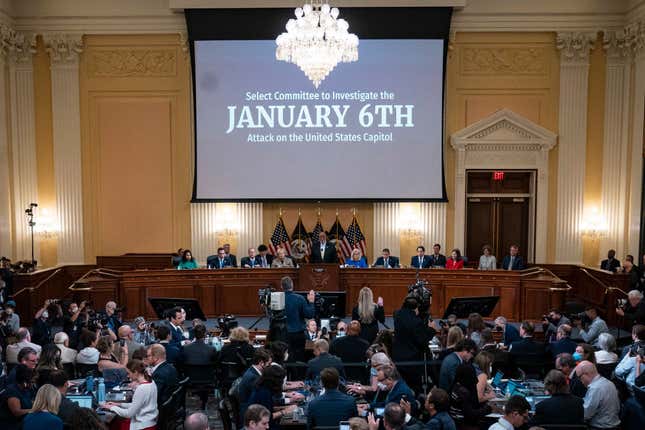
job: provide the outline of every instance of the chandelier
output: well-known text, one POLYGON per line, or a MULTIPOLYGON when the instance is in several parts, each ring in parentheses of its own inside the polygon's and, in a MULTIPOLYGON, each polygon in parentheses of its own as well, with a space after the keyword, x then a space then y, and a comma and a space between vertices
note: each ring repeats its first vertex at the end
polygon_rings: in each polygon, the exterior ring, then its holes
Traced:
POLYGON ((278 36, 276 40, 276 56, 277 60, 289 62, 297 65, 313 83, 316 89, 339 62, 354 62, 358 60, 358 49, 359 39, 354 33, 348 33, 349 23, 343 19, 338 19, 339 13, 339 8, 331 8, 329 4, 321 4, 317 2, 311 2, 295 9, 296 19, 289 19, 286 25, 286 31, 278 36))

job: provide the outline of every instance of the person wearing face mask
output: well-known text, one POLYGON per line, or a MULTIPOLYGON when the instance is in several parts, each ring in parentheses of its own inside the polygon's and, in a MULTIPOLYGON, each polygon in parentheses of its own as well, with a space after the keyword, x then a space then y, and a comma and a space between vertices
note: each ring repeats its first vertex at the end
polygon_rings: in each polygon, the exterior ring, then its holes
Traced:
MULTIPOLYGON (((366 351, 369 346, 368 342, 360 337, 361 325, 359 321, 351 321, 347 330, 347 335, 339 336, 338 334, 336 338, 330 345, 330 353, 339 357, 345 363, 360 363, 365 361, 366 351)), ((358 381, 362 379, 363 372, 363 368, 355 367, 351 366, 346 369, 346 375, 349 380, 358 381)))
POLYGON ((33 326, 33 341, 40 345, 44 345, 52 341, 52 321, 55 316, 55 310, 51 300, 46 300, 42 308, 36 313, 33 326))
POLYGON ((393 365, 389 357, 383 352, 374 353, 369 360, 370 366, 370 385, 363 385, 359 383, 351 384, 347 387, 350 394, 355 394, 368 397, 379 389, 378 382, 378 370, 385 366, 391 366, 393 365))
POLYGON ((417 409, 417 402, 413 401, 415 398, 414 393, 402 378, 397 369, 392 366, 384 366, 379 369, 377 374, 378 388, 379 391, 387 391, 388 393, 384 402, 380 402, 376 401, 372 402, 372 408, 382 407, 390 403, 400 404, 402 400, 406 400, 411 405, 411 415, 416 415, 417 409))

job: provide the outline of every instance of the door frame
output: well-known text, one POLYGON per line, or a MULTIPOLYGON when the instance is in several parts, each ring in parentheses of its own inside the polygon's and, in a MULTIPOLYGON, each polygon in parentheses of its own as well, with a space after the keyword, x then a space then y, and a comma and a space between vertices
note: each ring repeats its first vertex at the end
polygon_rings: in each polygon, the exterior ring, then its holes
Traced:
MULTIPOLYGON (((466 170, 530 170, 536 172, 535 190, 535 220, 548 220, 548 184, 549 166, 548 159, 549 151, 556 145, 557 135, 543 127, 508 109, 502 109, 483 119, 451 135, 451 145, 456 152, 455 187, 455 216, 454 241, 455 247, 464 249, 465 241, 466 219, 466 170)), ((535 222, 534 261, 539 264, 546 263, 547 222, 535 222)))

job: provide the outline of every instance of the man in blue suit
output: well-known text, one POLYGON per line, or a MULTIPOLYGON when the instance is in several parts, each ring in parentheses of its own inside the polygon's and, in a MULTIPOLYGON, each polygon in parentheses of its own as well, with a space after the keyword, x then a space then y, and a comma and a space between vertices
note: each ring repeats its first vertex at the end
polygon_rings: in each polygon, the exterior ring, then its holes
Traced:
POLYGON ((503 260, 502 265, 502 270, 521 270, 525 269, 525 265, 523 260, 519 253, 519 247, 516 245, 510 245, 510 255, 506 255, 503 260))
POLYGON ((229 267, 233 267, 233 265, 229 257, 228 257, 224 248, 220 247, 217 251, 217 255, 212 255, 207 257, 207 267, 214 269, 223 269, 229 267))
POLYGON ((430 257, 425 255, 425 246, 418 246, 416 250, 418 255, 413 257, 412 256, 410 266, 416 268, 430 268, 431 262, 430 257))
POLYGON ((463 339, 456 344, 454 352, 445 357, 441 365, 439 379, 438 387, 443 389, 449 392, 452 388, 457 368, 461 364, 470 362, 477 353, 477 346, 474 341, 467 339, 463 339))
POLYGON ((510 344, 521 339, 518 329, 512 325, 508 323, 506 318, 502 316, 498 316, 494 322, 495 326, 495 330, 504 332, 503 342, 505 346, 510 346, 510 344))
POLYGON ((390 251, 387 247, 382 250, 382 256, 377 258, 373 266, 377 267, 392 268, 396 268, 400 267, 399 258, 394 256, 390 256, 390 251))
POLYGON ((171 340, 171 336, 170 331, 166 325, 161 325, 157 330, 157 335, 159 339, 160 343, 164 348, 166 352, 166 356, 165 359, 170 363, 176 363, 180 360, 182 348, 180 343, 176 343, 171 340))
POLYGON ((339 382, 339 373, 334 367, 323 369, 320 374, 321 378, 321 383, 325 390, 325 393, 311 401, 308 408, 308 414, 307 418, 309 430, 318 427, 331 427, 338 426, 340 421, 345 421, 357 415, 356 400, 352 397, 342 393, 338 390, 339 382))
POLYGON ((178 344, 180 346, 184 339, 182 324, 185 319, 185 313, 182 308, 178 307, 173 307, 169 312, 169 316, 170 320, 168 326, 171 336, 170 342, 174 344, 178 344))
POLYGON ((576 351, 577 343, 570 339, 570 335, 572 330, 571 326, 567 324, 563 324, 557 328, 556 337, 557 340, 547 346, 547 350, 551 355, 554 360, 558 355, 564 353, 572 354, 576 351))
MULTIPOLYGON (((415 416, 418 408, 414 393, 401 377, 397 369, 391 366, 386 365, 379 369, 377 375, 377 380, 380 386, 382 386, 389 391, 384 402, 373 402, 371 407, 382 407, 390 403, 396 403, 397 405, 404 399, 411 404, 411 415, 415 416)), ((376 395, 375 399, 379 397, 376 395)))

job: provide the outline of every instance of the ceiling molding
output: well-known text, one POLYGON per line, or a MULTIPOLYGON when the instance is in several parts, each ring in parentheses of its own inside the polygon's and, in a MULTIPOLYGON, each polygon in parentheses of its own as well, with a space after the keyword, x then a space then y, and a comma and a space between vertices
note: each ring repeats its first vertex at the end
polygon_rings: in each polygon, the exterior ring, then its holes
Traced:
MULTIPOLYGON (((294 8, 298 6, 298 2, 293 0, 187 0, 168 0, 169 4, 169 8, 175 11, 183 11, 184 9, 223 8, 294 8)), ((468 0, 397 0, 395 3, 390 0, 330 0, 329 3, 339 8, 346 7, 449 7, 462 8, 466 7, 468 0)), ((300 1, 301 5, 305 1, 300 1)))
POLYGON ((102 17, 67 17, 45 18, 20 18, 15 21, 14 28, 23 31, 35 31, 39 33, 58 32, 90 34, 150 34, 186 32, 186 23, 183 13, 167 16, 124 16, 102 17))

